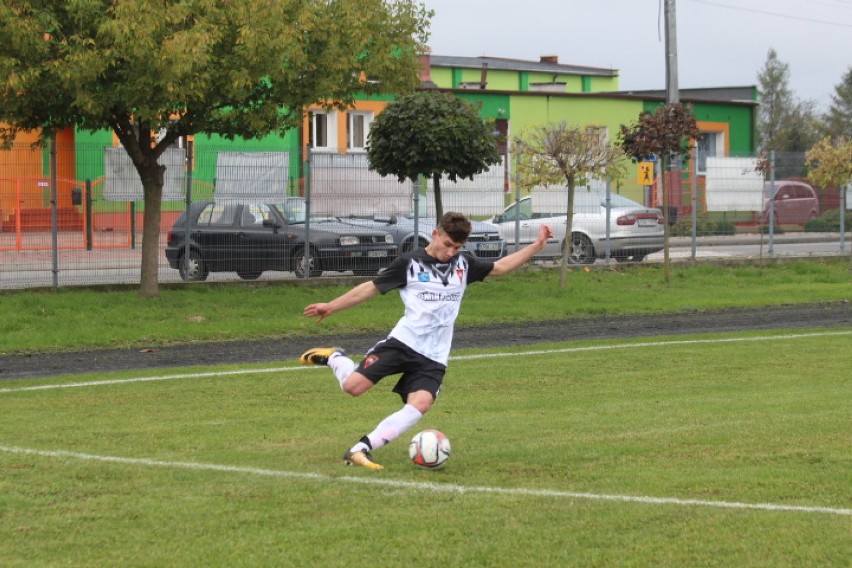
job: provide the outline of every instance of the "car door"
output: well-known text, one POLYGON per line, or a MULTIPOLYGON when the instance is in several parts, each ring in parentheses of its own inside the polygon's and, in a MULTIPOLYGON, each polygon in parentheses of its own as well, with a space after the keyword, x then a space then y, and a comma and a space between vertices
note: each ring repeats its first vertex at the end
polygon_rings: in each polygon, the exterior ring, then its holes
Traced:
POLYGON ((227 270, 232 261, 234 255, 235 239, 235 220, 238 208, 234 203, 211 202, 202 209, 198 218, 195 238, 202 255, 209 268, 214 271, 227 270))
POLYGON ((794 187, 789 185, 782 185, 778 190, 775 197, 775 220, 777 224, 794 222, 795 216, 795 210, 794 187))
POLYGON ((516 219, 518 222, 518 241, 521 246, 532 241, 532 226, 536 225, 536 232, 538 227, 532 218, 532 203, 529 198, 525 198, 507 207, 499 218, 494 219, 494 223, 498 226, 501 238, 505 240, 508 245, 514 245, 516 241, 516 219))
POLYGON ((798 224, 803 224, 808 221, 814 208, 813 204, 814 198, 814 194, 810 188, 803 185, 796 185, 794 188, 794 195, 793 199, 794 215, 791 222, 798 224))
POLYGON ((279 230, 285 228, 282 221, 275 212, 272 206, 264 203, 247 203, 240 206, 238 228, 236 235, 237 248, 240 254, 234 261, 233 270, 246 273, 257 273, 269 270, 285 270, 287 254, 287 231, 279 230))

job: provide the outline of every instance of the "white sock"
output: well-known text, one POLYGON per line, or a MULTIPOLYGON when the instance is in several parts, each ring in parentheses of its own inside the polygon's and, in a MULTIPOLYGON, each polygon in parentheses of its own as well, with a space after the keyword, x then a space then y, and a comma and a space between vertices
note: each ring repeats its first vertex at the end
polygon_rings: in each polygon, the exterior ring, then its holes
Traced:
POLYGON ((422 418, 423 414, 412 405, 406 404, 402 409, 388 416, 378 425, 374 431, 367 435, 372 449, 377 449, 391 442, 396 439, 414 425, 422 418))
POLYGON ((350 358, 344 355, 338 353, 333 355, 329 358, 328 365, 332 370, 342 389, 345 382, 349 375, 354 371, 357 366, 350 358))

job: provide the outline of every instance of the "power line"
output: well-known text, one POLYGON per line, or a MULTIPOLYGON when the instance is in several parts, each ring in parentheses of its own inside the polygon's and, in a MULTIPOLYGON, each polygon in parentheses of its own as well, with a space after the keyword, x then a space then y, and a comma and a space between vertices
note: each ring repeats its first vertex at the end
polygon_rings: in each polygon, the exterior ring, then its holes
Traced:
POLYGON ((848 28, 852 28, 852 24, 848 24, 802 17, 761 10, 747 8, 740 6, 734 6, 706 0, 686 0, 692 2, 735 10, 782 18, 821 24, 830 25, 848 28))

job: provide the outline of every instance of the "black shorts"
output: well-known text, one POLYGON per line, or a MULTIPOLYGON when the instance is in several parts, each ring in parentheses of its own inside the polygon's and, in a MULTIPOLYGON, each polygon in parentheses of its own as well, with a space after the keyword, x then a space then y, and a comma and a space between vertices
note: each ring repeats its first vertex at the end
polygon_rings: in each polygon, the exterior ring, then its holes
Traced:
POLYGON ((387 376, 400 373, 402 374, 393 390, 401 396, 403 402, 407 402, 407 397, 410 393, 422 390, 430 392, 435 399, 439 393, 447 367, 418 353, 395 338, 389 338, 378 343, 368 351, 365 357, 358 366, 356 371, 362 374, 375 384, 387 376))

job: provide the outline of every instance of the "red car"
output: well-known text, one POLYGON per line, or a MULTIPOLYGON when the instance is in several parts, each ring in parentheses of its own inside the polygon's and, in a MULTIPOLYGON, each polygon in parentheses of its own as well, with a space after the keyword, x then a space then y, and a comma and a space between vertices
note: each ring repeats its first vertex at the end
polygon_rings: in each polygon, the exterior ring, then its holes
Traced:
POLYGON ((775 180, 774 185, 774 194, 771 182, 766 182, 764 186, 764 209, 760 218, 761 223, 770 224, 770 211, 774 208, 774 221, 775 225, 786 224, 793 224, 802 225, 808 221, 819 216, 819 203, 815 190, 808 184, 804 182, 788 180, 775 180))

